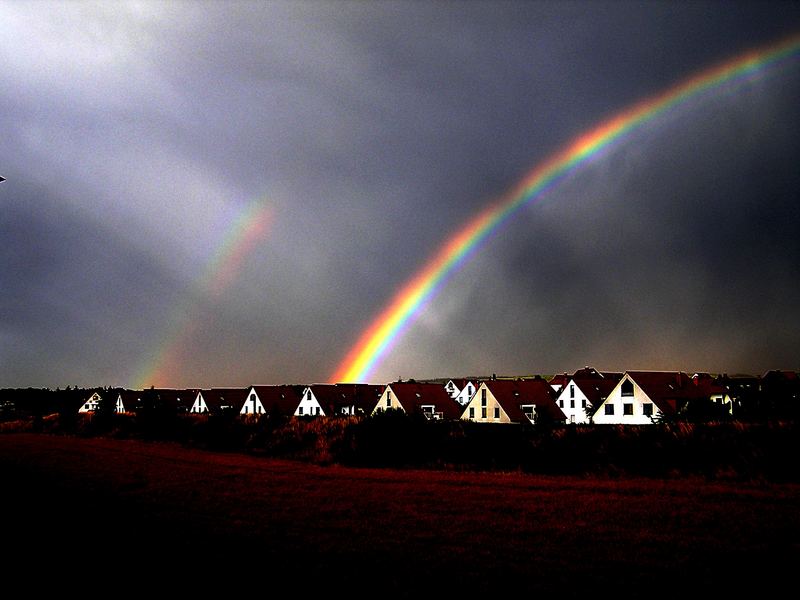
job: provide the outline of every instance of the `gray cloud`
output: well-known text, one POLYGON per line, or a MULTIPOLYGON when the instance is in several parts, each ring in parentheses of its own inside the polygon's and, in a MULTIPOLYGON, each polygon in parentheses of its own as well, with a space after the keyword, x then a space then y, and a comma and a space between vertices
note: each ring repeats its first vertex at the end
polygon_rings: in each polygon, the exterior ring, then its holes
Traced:
MULTIPOLYGON (((1 230, 3 234, 0 385, 131 384, 170 334, 192 320, 194 329, 166 386, 325 381, 364 327, 448 235, 557 148, 603 119, 717 61, 800 30, 800 8, 793 3, 718 3, 418 2, 62 3, 1 4, 4 85, 0 90, 0 122, 4 138, 1 230), (274 220, 268 234, 244 262, 235 284, 215 298, 203 286, 210 262, 241 210, 257 198, 273 207, 274 220)), ((594 363, 605 368, 696 368, 751 371, 797 366, 798 246, 798 70, 796 60, 732 93, 714 95, 631 136, 618 149, 585 167, 501 231, 428 307, 375 374, 376 380, 480 372, 554 372, 594 363)))

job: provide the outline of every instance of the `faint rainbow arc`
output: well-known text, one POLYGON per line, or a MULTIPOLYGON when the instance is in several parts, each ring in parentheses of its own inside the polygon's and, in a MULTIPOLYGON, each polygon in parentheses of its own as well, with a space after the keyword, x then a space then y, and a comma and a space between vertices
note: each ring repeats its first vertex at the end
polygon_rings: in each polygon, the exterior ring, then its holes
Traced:
POLYGON ((572 142, 537 166, 506 194, 481 211, 446 241, 414 276, 400 288, 387 305, 362 333, 329 379, 334 382, 356 382, 366 378, 423 307, 435 296, 454 272, 468 260, 486 239, 522 207, 534 200, 568 174, 628 133, 673 107, 729 82, 745 78, 768 66, 797 53, 800 48, 800 35, 796 34, 777 43, 735 57, 718 66, 703 71, 671 87, 664 92, 638 103, 603 122, 572 142))
MULTIPOLYGON (((195 284, 194 289, 203 294, 216 299, 235 282, 245 260, 267 233, 273 221, 273 207, 260 199, 251 202, 240 211, 226 231, 195 284)), ((194 310, 193 295, 174 309, 171 320, 173 324, 134 379, 133 389, 140 389, 169 379, 169 369, 182 348, 189 344, 198 324, 194 310)))

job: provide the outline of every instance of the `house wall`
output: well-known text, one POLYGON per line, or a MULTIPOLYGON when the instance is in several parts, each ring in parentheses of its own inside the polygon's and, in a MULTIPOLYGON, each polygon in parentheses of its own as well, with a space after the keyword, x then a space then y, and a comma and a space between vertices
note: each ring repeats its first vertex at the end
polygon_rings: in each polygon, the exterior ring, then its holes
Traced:
POLYGON ((87 401, 80 407, 78 412, 81 413, 95 412, 99 407, 100 397, 98 393, 93 393, 87 401))
POLYGON ((463 406, 466 406, 471 400, 475 392, 476 388, 475 384, 469 381, 464 387, 455 397, 456 401, 463 406))
POLYGON ((263 405, 254 389, 251 389, 240 410, 240 415, 251 414, 265 414, 265 410, 263 405))
POLYGON ((570 380, 561 390, 555 402, 567 417, 566 422, 580 424, 589 422, 589 418, 584 407, 589 406, 588 399, 584 393, 574 381, 570 380))
POLYGON ((326 416, 320 404, 309 387, 305 389, 302 398, 295 411, 293 416, 326 416))
POLYGON ((196 398, 189 411, 191 413, 199 414, 208 412, 208 407, 205 402, 201 394, 199 392, 196 398))
POLYGON ((593 422, 597 424, 652 424, 652 418, 658 417, 661 413, 658 408, 641 388, 626 374, 611 392, 607 398, 600 406, 593 417, 593 422), (633 396, 622 396, 622 388, 625 381, 633 381, 633 396), (643 407, 646 403, 652 405, 652 417, 645 415, 643 407), (623 408, 625 404, 632 404, 631 410, 632 414, 626 415, 623 408), (606 408, 609 404, 613 406, 613 415, 605 414, 606 408))
POLYGON ((451 379, 444 386, 446 391, 450 397, 454 399, 457 398, 461 390, 458 387, 451 379))
POLYGON ((381 411, 386 410, 390 408, 403 410, 403 412, 406 412, 404 408, 397 399, 390 386, 387 386, 384 390, 371 414, 381 411))
POLYGON ((462 420, 466 420, 485 423, 509 423, 512 421, 500 404, 485 384, 481 384, 478 388, 471 401, 467 404, 461 417, 462 420), (495 409, 499 409, 499 414, 497 418, 495 416, 495 409), (485 397, 486 401, 484 406, 483 398, 484 390, 486 391, 485 397), (470 415, 470 409, 472 409, 472 415, 470 415))

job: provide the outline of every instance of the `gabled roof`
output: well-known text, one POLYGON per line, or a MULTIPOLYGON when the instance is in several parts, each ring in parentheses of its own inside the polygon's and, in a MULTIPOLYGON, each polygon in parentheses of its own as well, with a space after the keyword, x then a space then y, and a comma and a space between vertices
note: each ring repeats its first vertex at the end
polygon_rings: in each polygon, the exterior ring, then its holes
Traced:
POLYGON ((385 386, 373 384, 338 384, 313 384, 308 386, 322 407, 326 414, 334 414, 341 411, 341 409, 353 406, 366 413, 372 410, 378 401, 385 386))
POLYGON ((366 413, 372 412, 386 386, 383 385, 373 384, 337 384, 338 387, 342 388, 346 403, 342 406, 352 405, 366 413))
POLYGON ((696 374, 691 378, 697 390, 697 393, 707 398, 717 395, 726 395, 729 391, 727 386, 723 384, 721 379, 715 378, 708 374, 696 374))
POLYGON ((537 414, 541 414, 555 421, 566 421, 566 416, 555 402, 556 395, 552 388, 551 383, 543 379, 529 379, 525 380, 489 380, 483 382, 512 421, 519 422, 527 422, 527 418, 519 406, 526 405, 535 405, 537 414))
POLYGON ((436 412, 441 412, 444 419, 458 419, 463 411, 463 407, 447 393, 446 389, 439 383, 393 382, 387 385, 393 392, 397 400, 408 414, 421 413, 423 405, 434 405, 436 412))
POLYGON ((617 385, 622 377, 622 374, 610 373, 606 373, 599 378, 592 376, 585 378, 577 378, 573 377, 572 381, 583 393, 593 408, 599 407, 602 402, 607 398, 610 393, 617 385))
POLYGON ((691 378, 684 372, 660 371, 627 371, 626 373, 647 395, 664 414, 672 414, 689 400, 702 397, 697 388, 692 382, 691 378))
MULTIPOLYGON (((140 393, 135 390, 124 389, 119 391, 118 397, 122 402, 123 408, 125 412, 134 412, 138 407, 140 393)), ((115 405, 117 399, 115 397, 115 405)))
POLYGON ((557 374, 552 377, 548 380, 548 384, 552 386, 559 386, 563 387, 567 382, 569 378, 566 372, 562 374, 557 374))
MULTIPOLYGON (((468 379, 464 378, 455 378, 448 380, 448 384, 451 380, 453 383, 459 391, 459 392, 463 390, 466 385, 472 381, 468 379)), ((446 382, 444 385, 447 386, 446 382)))
POLYGON ((232 411, 239 412, 244 404, 249 392, 249 388, 212 388, 214 389, 202 391, 203 397, 207 404, 210 412, 218 412, 225 407, 232 411))
MULTIPOLYGON (((302 388, 298 389, 296 386, 288 385, 269 385, 267 386, 252 386, 251 389, 255 391, 263 406, 267 414, 274 414, 293 415, 301 400, 302 388)), ((249 389, 245 391, 245 399, 249 390, 249 389)))

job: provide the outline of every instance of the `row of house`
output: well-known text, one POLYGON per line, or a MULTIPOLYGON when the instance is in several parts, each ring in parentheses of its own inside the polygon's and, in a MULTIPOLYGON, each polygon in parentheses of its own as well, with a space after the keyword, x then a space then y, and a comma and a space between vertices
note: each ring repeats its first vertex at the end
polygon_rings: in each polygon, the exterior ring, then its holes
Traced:
MULTIPOLYGON (((691 376, 683 372, 652 371, 601 372, 586 366, 571 375, 561 374, 548 379, 539 376, 528 378, 451 379, 445 383, 398 381, 384 385, 362 384, 335 384, 251 386, 247 388, 121 390, 112 399, 117 413, 135 412, 152 403, 168 406, 177 411, 195 414, 214 414, 233 412, 243 415, 279 414, 300 417, 319 417, 365 415, 392 409, 421 415, 431 420, 465 420, 486 423, 538 423, 650 424, 660 419, 685 414, 731 415, 753 404, 751 398, 765 398, 765 384, 781 382, 781 396, 800 406, 800 377, 792 371, 771 372, 763 377, 724 378, 698 372, 691 376)), ((94 392, 78 410, 83 413, 97 411, 102 401, 101 392, 94 392)))

